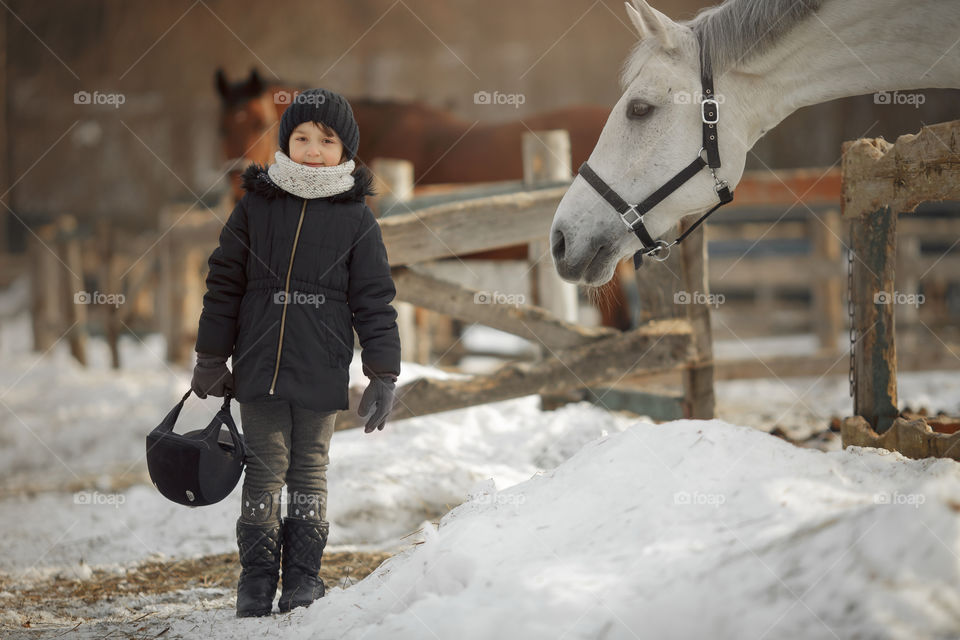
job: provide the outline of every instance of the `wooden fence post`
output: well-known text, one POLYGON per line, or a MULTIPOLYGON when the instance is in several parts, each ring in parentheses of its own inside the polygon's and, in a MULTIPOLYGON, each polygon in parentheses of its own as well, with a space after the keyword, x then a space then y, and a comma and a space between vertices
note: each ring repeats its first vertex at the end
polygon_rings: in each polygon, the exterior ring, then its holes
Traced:
MULTIPOLYGON (((704 224, 690 235, 679 245, 672 247, 670 256, 665 261, 657 261, 647 257, 635 275, 641 304, 640 322, 644 323, 665 318, 685 317, 689 319, 693 332, 693 345, 695 357, 683 371, 683 396, 681 411, 684 418, 713 419, 715 406, 714 387, 714 370, 712 350, 712 330, 710 320, 710 304, 712 300, 709 288, 704 224)), ((693 223, 692 219, 684 219, 676 230, 681 234, 693 223)))
POLYGON ((192 354, 184 346, 185 327, 184 322, 184 298, 186 294, 186 273, 183 256, 176 238, 177 232, 175 225, 183 213, 175 209, 161 211, 159 231, 163 235, 158 244, 157 248, 160 264, 160 280, 161 284, 158 288, 158 307, 166 343, 167 361, 183 365, 188 364, 192 354))
POLYGON ((897 353, 895 341, 895 305, 900 301, 895 288, 895 273, 898 215, 913 211, 919 203, 930 200, 950 200, 960 198, 960 172, 956 160, 960 152, 960 120, 923 127, 918 134, 901 136, 892 144, 882 139, 860 139, 842 144, 842 213, 850 221, 854 256, 853 275, 854 324, 857 334, 854 363, 855 390, 853 414, 863 416, 878 434, 888 431, 898 415, 897 398, 897 353))
MULTIPOLYGON (((550 130, 522 133, 523 182, 526 187, 535 187, 553 184, 567 184, 571 179, 571 146, 569 134, 566 130, 550 130)), ((578 319, 578 298, 576 285, 562 280, 553 265, 549 236, 529 242, 529 255, 531 279, 532 304, 548 310, 563 320, 576 323, 578 319)))
MULTIPOLYGON (((692 326, 695 358, 686 368, 683 375, 684 393, 684 416, 693 419, 713 419, 715 411, 714 376, 714 367, 712 345, 712 330, 710 316, 710 304, 714 299, 710 294, 709 285, 706 234, 706 225, 702 225, 673 250, 680 250, 681 258, 682 280, 688 292, 702 292, 700 300, 690 299, 686 307, 686 314, 692 326)), ((680 233, 685 232, 695 221, 689 218, 680 222, 680 233)))
MULTIPOLYGON (((371 208, 381 217, 388 213, 397 203, 410 201, 413 197, 414 177, 414 167, 412 162, 406 160, 385 158, 376 158, 371 163, 370 167, 376 178, 376 191, 377 195, 371 198, 371 208)), ((400 211, 405 211, 401 206, 400 211)))
POLYGON ((61 316, 60 291, 61 266, 55 251, 57 230, 55 224, 46 224, 37 228, 31 238, 29 244, 31 271, 31 313, 33 333, 33 349, 43 353, 53 346, 60 333, 61 316))
MULTIPOLYGON (((83 266, 80 242, 77 232, 78 226, 76 218, 70 214, 58 217, 59 239, 57 250, 63 261, 60 282, 62 286, 61 295, 66 326, 70 328, 68 334, 71 354, 83 366, 87 365, 86 349, 89 308, 89 303, 78 299, 75 294, 84 290, 83 266)), ((95 299, 88 302, 96 303, 95 299)))
MULTIPOLYGON (((100 271, 98 280, 105 293, 115 296, 123 294, 118 272, 119 267, 116 250, 120 244, 117 240, 118 230, 109 221, 101 220, 97 228, 97 242, 100 259, 100 271)), ((100 315, 103 319, 104 335, 108 345, 111 357, 111 368, 120 369, 119 341, 120 331, 120 308, 114 304, 102 306, 100 315)))
MULTIPOLYGON (((536 132, 530 131, 522 133, 523 184, 527 189, 554 184, 567 184, 571 179, 571 144, 569 134, 566 130, 548 130, 536 132)), ((551 253, 550 241, 548 232, 545 237, 531 241, 528 245, 528 256, 531 299, 530 304, 546 309, 559 319, 574 323, 578 322, 578 294, 576 285, 562 280, 556 272, 551 253)), ((586 390, 580 389, 558 394, 541 394, 541 409, 552 410, 569 402, 582 400, 586 390)), ((538 341, 533 344, 540 359, 552 357, 545 345, 538 341)))
MULTIPOLYGON (((414 181, 413 164, 405 160, 379 158, 372 160, 371 169, 376 177, 378 195, 375 202, 381 219, 396 203, 408 201, 412 198, 414 181)), ((392 303, 397 312, 397 322, 402 350, 406 358, 421 364, 429 364, 431 342, 429 332, 418 331, 418 324, 430 328, 429 311, 421 313, 413 304, 397 300, 392 303)), ((430 233, 425 228, 424 233, 430 233)))
POLYGON ((881 209, 851 220, 852 249, 854 253, 853 278, 854 324, 856 335, 854 367, 855 380, 854 415, 860 415, 868 421, 877 433, 883 433, 891 426, 898 413, 897 402, 894 294, 895 280, 897 214, 887 209, 881 209))
POLYGON ((839 210, 829 209, 818 216, 812 214, 808 221, 810 232, 812 253, 816 261, 821 265, 833 265, 837 267, 831 275, 821 275, 821 271, 817 272, 815 284, 812 288, 813 306, 813 314, 812 323, 822 351, 826 353, 836 353, 839 339, 845 325, 843 313, 843 280, 841 274, 841 244, 839 236, 841 230, 839 210))

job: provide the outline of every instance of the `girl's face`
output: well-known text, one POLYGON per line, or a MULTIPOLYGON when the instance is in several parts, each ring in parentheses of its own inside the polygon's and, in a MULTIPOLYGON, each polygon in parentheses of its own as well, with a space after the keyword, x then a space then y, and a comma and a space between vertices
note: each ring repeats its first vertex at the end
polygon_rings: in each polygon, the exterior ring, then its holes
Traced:
POLYGON ((326 131, 315 123, 308 121, 297 126, 291 134, 288 142, 289 156, 294 162, 314 167, 338 165, 342 160, 344 151, 342 142, 332 128, 326 131))

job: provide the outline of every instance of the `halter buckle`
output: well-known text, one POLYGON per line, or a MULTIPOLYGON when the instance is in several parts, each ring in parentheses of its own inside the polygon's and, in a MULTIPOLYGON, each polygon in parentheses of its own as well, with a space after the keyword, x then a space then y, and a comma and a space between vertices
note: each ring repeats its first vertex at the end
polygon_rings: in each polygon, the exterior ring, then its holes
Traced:
POLYGON ((718 194, 722 190, 728 187, 727 181, 718 177, 716 173, 714 168, 711 167, 710 170, 713 178, 715 182, 715 190, 718 194))
POLYGON ((701 101, 701 112, 702 122, 706 124, 714 124, 718 123, 719 117, 719 104, 717 100, 713 98, 706 98, 701 101), (706 106, 708 103, 712 103, 714 110, 714 117, 712 120, 707 118, 706 106))
POLYGON ((631 232, 635 226, 640 221, 642 224, 643 216, 636 209, 636 205, 630 205, 627 211, 618 214, 620 218, 631 232), (627 214, 632 211, 636 217, 632 222, 627 219, 627 214))

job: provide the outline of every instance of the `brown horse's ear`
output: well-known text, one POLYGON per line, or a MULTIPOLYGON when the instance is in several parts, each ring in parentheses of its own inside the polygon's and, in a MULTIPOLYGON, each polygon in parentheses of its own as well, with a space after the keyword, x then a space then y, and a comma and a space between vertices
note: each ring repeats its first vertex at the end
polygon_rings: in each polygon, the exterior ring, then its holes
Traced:
POLYGON ((252 68, 248 82, 249 89, 253 95, 258 95, 263 92, 264 86, 262 81, 256 68, 252 68))
POLYGON ((215 71, 215 85, 219 94, 222 98, 226 98, 229 92, 229 86, 224 72, 222 66, 215 71))

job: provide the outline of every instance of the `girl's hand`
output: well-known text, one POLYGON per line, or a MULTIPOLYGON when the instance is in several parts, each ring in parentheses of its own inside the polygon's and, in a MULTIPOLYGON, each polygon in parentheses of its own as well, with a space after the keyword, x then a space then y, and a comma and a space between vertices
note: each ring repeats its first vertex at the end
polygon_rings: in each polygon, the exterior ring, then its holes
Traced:
POLYGON ((191 388, 200 399, 206 398, 208 394, 217 397, 222 397, 226 394, 233 395, 233 378, 231 372, 227 369, 226 362, 227 357, 208 354, 197 352, 197 363, 194 369, 191 388))
POLYGON ((366 420, 365 433, 371 433, 374 429, 383 430, 388 416, 392 410, 395 397, 395 382, 390 379, 385 379, 378 377, 370 378, 370 382, 363 394, 358 409, 358 415, 366 420))

